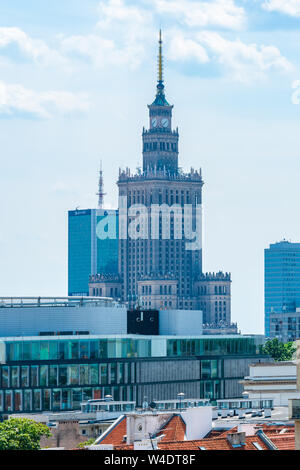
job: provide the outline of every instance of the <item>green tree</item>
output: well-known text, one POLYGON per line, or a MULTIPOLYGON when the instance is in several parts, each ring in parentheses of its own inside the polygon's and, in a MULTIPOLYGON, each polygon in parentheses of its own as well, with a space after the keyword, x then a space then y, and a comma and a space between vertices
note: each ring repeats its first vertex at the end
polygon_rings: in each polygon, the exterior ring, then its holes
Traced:
POLYGON ((40 450, 40 440, 42 436, 50 437, 51 433, 48 427, 42 423, 38 423, 32 420, 20 418, 13 418, 0 423, 0 450, 40 450))
POLYGON ((90 439, 84 442, 78 444, 77 448, 82 449, 86 446, 90 446, 90 445, 94 444, 95 440, 95 438, 90 438, 90 439))
POLYGON ((296 348, 293 342, 284 343, 279 341, 278 338, 275 338, 271 340, 268 340, 262 348, 262 353, 270 356, 276 361, 288 361, 292 359, 294 354, 296 350, 296 348))

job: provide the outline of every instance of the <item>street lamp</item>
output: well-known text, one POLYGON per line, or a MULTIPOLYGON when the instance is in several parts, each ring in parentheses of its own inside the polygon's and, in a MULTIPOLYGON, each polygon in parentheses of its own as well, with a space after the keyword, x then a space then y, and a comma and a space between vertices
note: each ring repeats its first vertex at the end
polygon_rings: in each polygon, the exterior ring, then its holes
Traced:
POLYGON ((185 396, 185 393, 181 392, 182 393, 178 393, 177 395, 180 401, 180 412, 182 408, 182 400, 185 396))

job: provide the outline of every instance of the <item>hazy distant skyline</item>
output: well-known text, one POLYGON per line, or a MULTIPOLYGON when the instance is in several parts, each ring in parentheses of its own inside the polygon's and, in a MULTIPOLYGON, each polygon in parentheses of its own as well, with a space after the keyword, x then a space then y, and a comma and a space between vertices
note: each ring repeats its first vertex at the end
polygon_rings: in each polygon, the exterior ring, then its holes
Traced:
POLYGON ((298 214, 300 160, 298 143, 300 106, 292 103, 292 94, 299 88, 300 72, 300 0, 206 0, 138 0, 53 0, 47 3, 36 0, 1 0, 0 7, 0 133, 1 157, 0 296, 22 296, 67 295, 67 210, 96 207, 99 164, 102 158, 107 206, 116 208, 118 168, 127 166, 134 170, 142 161, 142 127, 148 125, 147 105, 154 99, 157 73, 157 43, 159 27, 163 29, 166 97, 174 106, 174 125, 180 127, 179 162, 184 169, 201 167, 205 184, 203 191, 204 217, 204 248, 203 259, 205 271, 228 271, 232 273, 232 317, 240 326, 243 332, 262 333, 264 316, 263 301, 263 263, 264 247, 285 237, 299 243, 300 225, 298 214))

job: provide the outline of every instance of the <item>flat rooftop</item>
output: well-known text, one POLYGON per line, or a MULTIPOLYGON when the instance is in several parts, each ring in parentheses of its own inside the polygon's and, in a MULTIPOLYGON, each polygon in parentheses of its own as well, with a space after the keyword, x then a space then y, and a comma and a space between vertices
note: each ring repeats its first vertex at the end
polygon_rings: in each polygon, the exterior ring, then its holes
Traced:
POLYGON ((0 308, 28 308, 57 307, 74 307, 78 308, 83 307, 116 307, 125 308, 124 304, 116 301, 112 298, 108 297, 82 297, 72 296, 70 297, 0 297, 0 308))
MULTIPOLYGON (((262 423, 270 425, 280 424, 289 425, 293 425, 294 421, 289 419, 288 414, 288 406, 284 407, 275 407, 271 413, 271 417, 267 418, 261 417, 251 417, 250 413, 246 414, 244 419, 240 419, 237 417, 219 418, 213 421, 213 429, 221 428, 222 429, 226 428, 230 429, 239 425, 244 424, 258 424, 262 423)), ((234 399, 231 400, 234 401, 234 399)))
POLYGON ((190 336, 178 335, 146 335, 126 334, 121 335, 70 335, 40 336, 26 336, 4 337, 0 337, 0 341, 35 341, 39 341, 76 340, 95 340, 99 339, 116 340, 158 340, 201 340, 205 341, 214 340, 222 341, 229 340, 234 340, 259 339, 263 337, 263 335, 197 335, 190 336))

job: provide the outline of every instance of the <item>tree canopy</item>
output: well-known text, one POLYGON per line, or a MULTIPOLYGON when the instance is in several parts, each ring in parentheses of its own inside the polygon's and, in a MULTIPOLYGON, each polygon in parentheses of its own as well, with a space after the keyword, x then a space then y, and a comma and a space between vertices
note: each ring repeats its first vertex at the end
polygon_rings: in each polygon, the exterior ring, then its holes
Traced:
POLYGON ((51 432, 47 426, 41 423, 36 422, 32 420, 20 418, 13 418, 0 423, 0 450, 40 450, 40 440, 42 436, 49 437, 51 436, 51 432))
POLYGON ((275 338, 271 340, 268 340, 262 348, 262 352, 269 355, 276 361, 287 361, 292 360, 294 354, 296 350, 296 348, 293 342, 284 343, 279 341, 278 338, 275 338))

